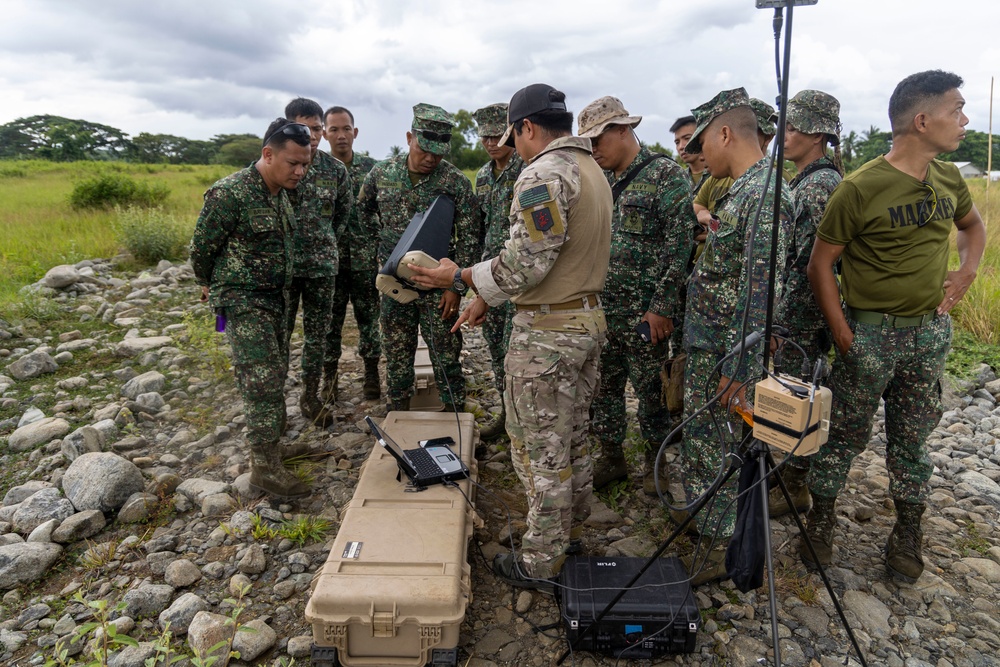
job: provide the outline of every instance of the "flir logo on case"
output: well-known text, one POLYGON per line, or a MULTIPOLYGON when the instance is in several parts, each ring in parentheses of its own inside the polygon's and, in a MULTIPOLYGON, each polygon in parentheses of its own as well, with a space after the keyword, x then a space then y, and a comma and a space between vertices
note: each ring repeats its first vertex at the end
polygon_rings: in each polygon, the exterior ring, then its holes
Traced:
POLYGON ((607 562, 597 561, 595 566, 602 567, 616 567, 618 563, 614 562, 607 562))

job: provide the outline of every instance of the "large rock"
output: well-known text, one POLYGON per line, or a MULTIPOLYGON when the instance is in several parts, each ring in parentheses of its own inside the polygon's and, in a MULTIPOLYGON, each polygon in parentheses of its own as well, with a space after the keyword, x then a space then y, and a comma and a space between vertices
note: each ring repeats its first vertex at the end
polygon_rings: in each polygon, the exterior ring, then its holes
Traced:
POLYGON ((144 584, 125 593, 122 600, 126 605, 121 612, 116 612, 116 616, 125 616, 135 619, 157 616, 168 607, 174 592, 173 587, 165 584, 144 584))
POLYGON ((37 446, 63 436, 69 432, 71 428, 65 419, 49 417, 29 424, 14 431, 8 439, 8 447, 13 451, 27 451, 37 446))
POLYGON ((42 524, 54 519, 60 522, 75 514, 72 503, 67 499, 55 488, 41 489, 19 505, 17 511, 13 514, 12 522, 16 531, 26 535, 42 524))
POLYGON ((52 541, 66 544, 76 542, 93 536, 100 532, 105 526, 106 522, 103 512, 96 510, 88 510, 74 514, 64 520, 52 534, 52 541))
POLYGON ((194 653, 204 658, 209 657, 208 650, 220 642, 227 641, 230 637, 232 632, 228 624, 229 617, 205 611, 198 611, 188 627, 188 644, 194 653))
POLYGON ((144 337, 128 338, 124 340, 115 347, 115 355, 123 357, 134 357, 151 350, 166 346, 172 343, 172 338, 168 336, 158 336, 156 337, 144 337))
POLYGON ((68 462, 72 462, 85 453, 100 452, 102 448, 99 435, 96 429, 91 426, 85 426, 78 429, 64 438, 60 447, 62 453, 68 462))
POLYGON ((175 490, 186 497, 194 503, 202 503, 208 496, 230 492, 231 487, 228 483, 212 480, 200 478, 190 478, 181 483, 175 490))
POLYGON ((179 597, 165 610, 159 614, 158 620, 161 628, 166 629, 169 623, 169 628, 174 636, 180 636, 186 634, 193 619, 199 612, 207 611, 209 605, 200 597, 194 593, 187 592, 179 597))
POLYGON ((131 400, 135 400, 142 394, 153 392, 161 392, 165 386, 166 380, 164 375, 156 371, 150 371, 132 378, 122 386, 121 394, 131 400))
POLYGON ((13 378, 19 381, 32 379, 41 375, 54 372, 58 369, 58 365, 52 357, 46 352, 39 350, 25 355, 16 361, 10 364, 7 368, 13 378))
POLYGON ((23 484, 12 488, 5 495, 2 502, 3 506, 7 506, 19 504, 41 489, 48 488, 53 488, 53 484, 49 482, 40 480, 29 480, 23 484))
POLYGON ((131 462, 115 454, 104 452, 83 454, 74 461, 65 472, 62 482, 64 493, 78 511, 94 509, 104 512, 118 510, 133 493, 142 492, 144 485, 142 475, 138 468, 131 462))
POLYGON ((240 661, 249 663, 273 646, 277 639, 277 633, 261 619, 254 619, 242 625, 253 630, 246 632, 237 632, 233 640, 233 649, 240 652, 240 661))
POLYGON ((0 590, 8 590, 18 586, 31 583, 41 577, 46 571, 58 558, 62 551, 62 547, 53 543, 40 543, 36 542, 0 546, 0 590))
POLYGON ((123 524, 136 523, 146 520, 149 516, 155 512, 159 505, 160 501, 160 497, 154 494, 146 492, 138 492, 131 495, 122 506, 117 517, 118 522, 123 524))
POLYGON ((82 277, 78 270, 72 265, 60 265, 52 268, 47 272, 40 282, 47 287, 55 289, 61 289, 72 285, 79 281, 82 277))

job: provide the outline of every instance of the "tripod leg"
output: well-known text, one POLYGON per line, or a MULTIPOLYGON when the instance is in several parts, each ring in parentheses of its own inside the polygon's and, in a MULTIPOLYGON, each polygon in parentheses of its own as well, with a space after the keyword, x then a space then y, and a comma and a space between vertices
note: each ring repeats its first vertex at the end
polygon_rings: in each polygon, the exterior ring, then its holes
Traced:
MULTIPOLYGON (((825 587, 829 594, 842 624, 863 667, 867 667, 867 663, 852 629, 845 615, 839 599, 828 577, 824 567, 820 563, 812 543, 808 538, 805 525, 800 514, 792 505, 792 501, 788 490, 779 474, 775 474, 774 477, 786 500, 792 508, 792 513, 801 537, 805 542, 814 560, 817 564, 817 570, 820 575, 825 587)), ((772 471, 776 466, 769 451, 766 455, 768 465, 772 471)))
MULTIPOLYGON (((768 465, 772 463, 769 452, 765 449, 758 457, 761 484, 763 484, 764 492, 760 493, 762 515, 765 528, 764 533, 764 539, 769 597, 769 603, 774 656, 774 663, 776 667, 781 667, 781 661, 780 640, 778 624, 778 612, 770 528, 769 521, 769 504, 766 481, 768 470, 768 465)), ((757 444, 763 448, 766 447, 761 443, 757 444)))

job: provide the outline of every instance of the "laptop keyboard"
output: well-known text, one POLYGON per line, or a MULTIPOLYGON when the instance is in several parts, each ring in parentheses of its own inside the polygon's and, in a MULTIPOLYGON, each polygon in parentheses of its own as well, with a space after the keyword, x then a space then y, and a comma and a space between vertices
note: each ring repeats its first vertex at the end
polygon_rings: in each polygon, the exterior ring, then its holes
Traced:
POLYGON ((430 478, 438 476, 442 474, 441 468, 430 454, 423 449, 413 449, 405 452, 410 462, 417 471, 420 478, 430 478))

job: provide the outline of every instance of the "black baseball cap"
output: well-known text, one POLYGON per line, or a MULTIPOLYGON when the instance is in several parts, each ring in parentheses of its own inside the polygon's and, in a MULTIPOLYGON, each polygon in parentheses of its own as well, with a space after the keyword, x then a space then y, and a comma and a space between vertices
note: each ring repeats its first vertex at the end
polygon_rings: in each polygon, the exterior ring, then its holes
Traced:
POLYGON ((555 101, 553 93, 561 92, 547 84, 537 83, 522 88, 513 95, 508 106, 507 129, 499 141, 499 145, 514 146, 513 135, 513 124, 533 114, 550 110, 567 112, 565 101, 555 101))

